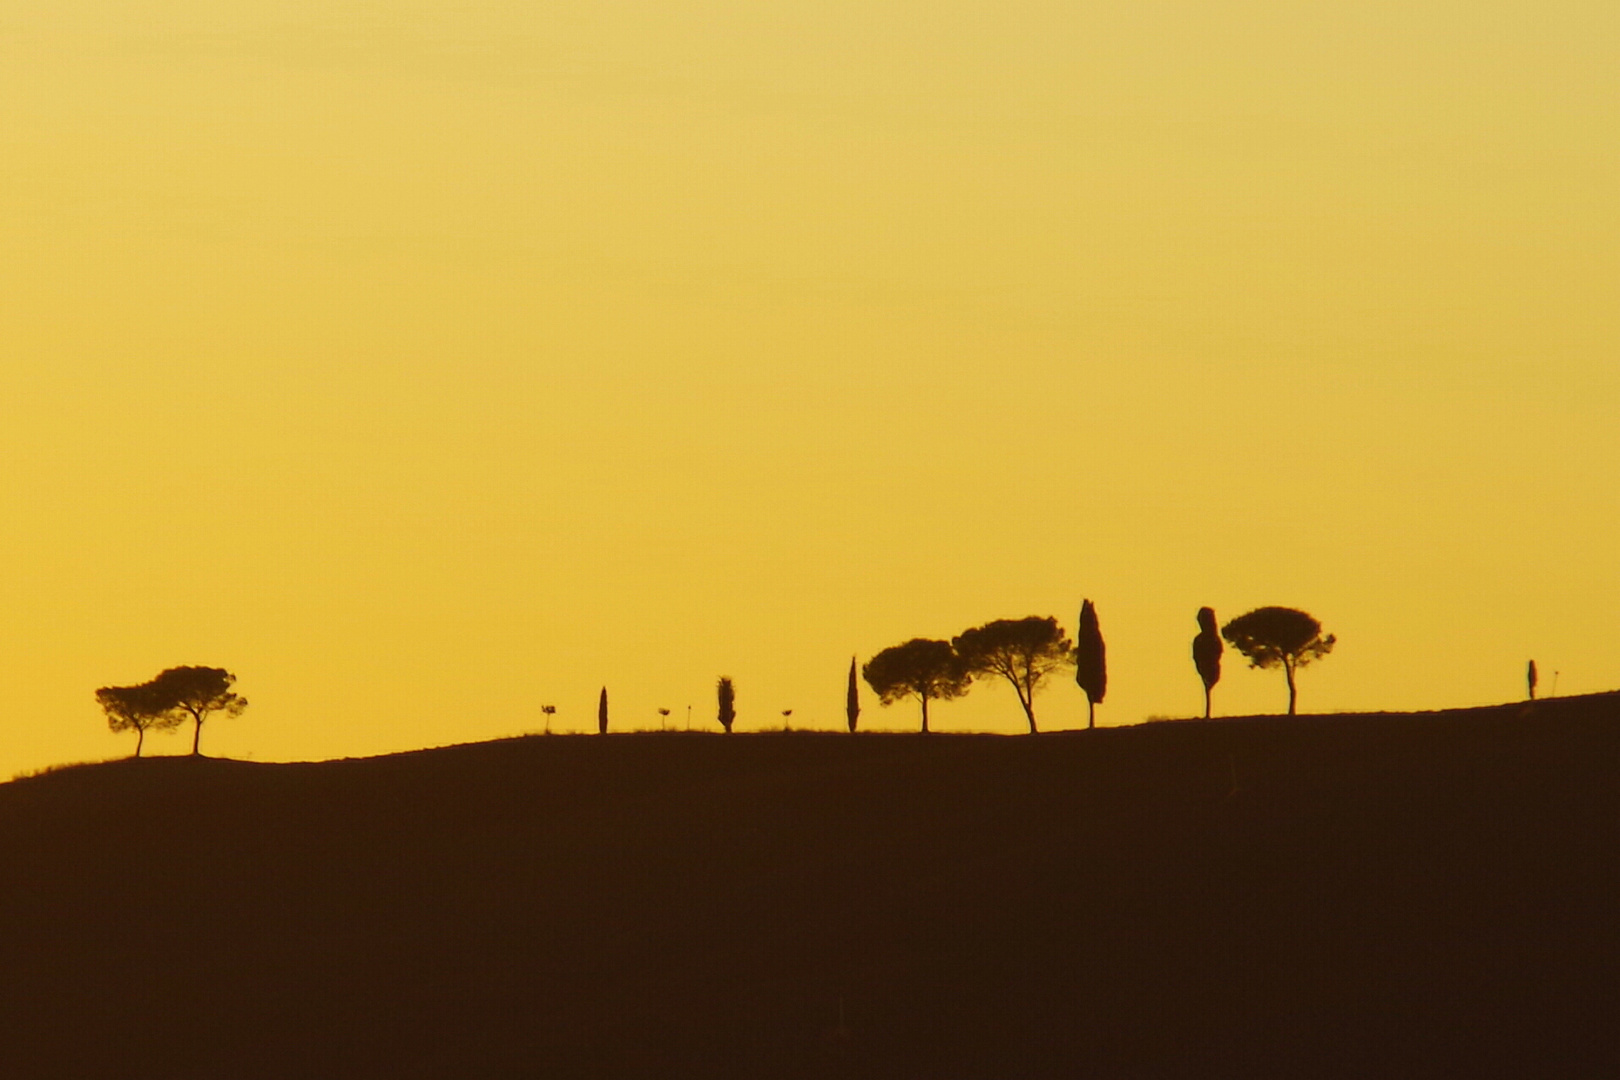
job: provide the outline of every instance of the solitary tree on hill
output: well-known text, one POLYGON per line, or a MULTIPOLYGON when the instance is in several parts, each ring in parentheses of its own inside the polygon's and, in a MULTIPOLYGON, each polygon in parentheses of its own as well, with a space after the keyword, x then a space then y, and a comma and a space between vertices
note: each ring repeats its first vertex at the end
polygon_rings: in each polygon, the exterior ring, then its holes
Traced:
POLYGON ((1221 673, 1221 661, 1224 650, 1218 630, 1214 610, 1209 607, 1201 607, 1197 615, 1197 620, 1200 630, 1192 645, 1192 653, 1196 668, 1203 682, 1206 702, 1204 720, 1211 719, 1211 690, 1219 681, 1221 673))
POLYGON ((183 666, 164 670, 150 684, 159 704, 165 705, 167 711, 174 711, 182 720, 188 715, 194 722, 193 756, 200 756, 200 731, 206 719, 216 711, 231 717, 241 715, 249 701, 230 690, 236 677, 224 669, 198 666, 183 666))
POLYGON ((608 730, 609 719, 608 696, 604 685, 599 694, 598 716, 599 734, 605 735, 608 730))
POLYGON ((718 720, 727 735, 732 733, 732 726, 736 718, 735 707, 735 692, 732 680, 728 677, 720 677, 717 684, 718 720))
POLYGON ((856 659, 853 655, 849 669, 846 699, 846 714, 849 733, 855 733, 860 710, 857 679, 857 664, 856 659))
POLYGON ((1538 683, 1538 673, 1535 661, 1533 659, 1528 662, 1526 674, 1527 678, 1528 696, 1529 700, 1534 701, 1536 697, 1536 691, 1538 683))
POLYGON ((972 678, 949 641, 917 638, 881 651, 862 667, 862 675, 885 706, 907 697, 915 697, 920 701, 922 713, 921 733, 929 733, 928 705, 930 700, 942 700, 960 697, 968 691, 972 678))
POLYGON ((1107 683, 1106 650, 1093 603, 1087 598, 1083 602, 1077 634, 1078 640, 1075 655, 1077 683, 1086 694, 1088 702, 1088 729, 1095 728, 1094 713, 1095 704, 1104 701, 1107 683))
POLYGON ((1067 638, 1054 617, 1033 617, 997 620, 965 631, 953 639, 952 645, 967 671, 975 677, 1001 677, 1012 685, 1027 719, 1030 733, 1037 732, 1032 698, 1050 674, 1073 664, 1073 645, 1067 638))
POLYGON ((1315 618, 1300 610, 1282 607, 1264 607, 1242 615, 1228 623, 1221 631, 1225 640, 1248 658, 1252 667, 1265 669, 1281 666, 1285 672, 1289 693, 1288 716, 1296 715, 1296 669, 1328 655, 1336 643, 1335 635, 1322 636, 1321 625, 1315 618))
POLYGON ((110 730, 117 732, 136 730, 138 735, 134 757, 141 757, 145 734, 149 729, 170 730, 182 723, 183 715, 156 694, 153 682, 134 686, 101 688, 95 691, 96 700, 106 715, 110 730))

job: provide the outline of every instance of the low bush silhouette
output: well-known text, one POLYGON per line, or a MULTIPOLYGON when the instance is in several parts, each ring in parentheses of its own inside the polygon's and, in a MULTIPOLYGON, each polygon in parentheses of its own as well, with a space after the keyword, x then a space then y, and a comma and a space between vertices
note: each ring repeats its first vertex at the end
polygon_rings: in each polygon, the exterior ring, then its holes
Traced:
POLYGON ((732 680, 728 677, 722 677, 718 680, 717 687, 718 720, 727 735, 732 733, 732 726, 736 719, 735 706, 735 692, 732 680))

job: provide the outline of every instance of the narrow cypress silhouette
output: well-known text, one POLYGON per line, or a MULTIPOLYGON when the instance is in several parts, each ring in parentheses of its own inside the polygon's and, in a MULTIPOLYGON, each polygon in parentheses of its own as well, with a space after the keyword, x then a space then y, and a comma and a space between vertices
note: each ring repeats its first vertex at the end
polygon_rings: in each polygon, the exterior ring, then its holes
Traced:
POLYGON ((856 732, 858 717, 860 712, 857 677, 857 660, 853 655, 849 669, 846 700, 846 712, 849 733, 856 732))
POLYGON ((599 700, 598 712, 599 734, 606 734, 608 730, 608 700, 605 685, 601 690, 599 700))
POLYGON ((1221 673, 1221 660, 1224 649, 1218 629, 1215 613, 1211 607, 1201 607, 1196 619, 1201 630, 1192 643, 1192 653, 1196 668, 1203 681, 1206 705, 1204 719, 1208 720, 1211 716, 1211 692, 1214 685, 1219 681, 1221 673))
POLYGON ((1534 701, 1536 697, 1536 691, 1538 683, 1538 677, 1537 666, 1533 659, 1528 662, 1527 673, 1528 696, 1529 700, 1534 701))
POLYGON ((735 695, 733 681, 728 677, 721 677, 717 683, 718 717, 719 722, 727 734, 731 733, 736 714, 734 707, 735 695))
POLYGON ((1086 694, 1088 701, 1088 730, 1095 727, 1094 705, 1104 700, 1107 685, 1106 650, 1093 603, 1087 598, 1083 602, 1077 634, 1076 657, 1076 681, 1086 694))

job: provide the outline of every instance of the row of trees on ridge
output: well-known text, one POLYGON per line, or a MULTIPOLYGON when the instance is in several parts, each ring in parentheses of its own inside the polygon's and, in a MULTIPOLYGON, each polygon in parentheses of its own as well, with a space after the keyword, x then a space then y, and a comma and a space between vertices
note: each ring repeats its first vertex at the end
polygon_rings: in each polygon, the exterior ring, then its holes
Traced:
MULTIPOLYGON (((1107 684, 1106 648, 1092 601, 1082 601, 1077 642, 1070 642, 1054 616, 996 620, 965 631, 949 640, 916 638, 880 651, 861 667, 861 674, 885 706, 909 697, 921 703, 921 732, 929 732, 929 702, 962 697, 976 681, 1002 679, 1013 687, 1032 734, 1038 731, 1033 697, 1054 674, 1071 668, 1088 701, 1088 727, 1095 727, 1095 705, 1104 701, 1107 684)), ((1205 687, 1205 720, 1210 717, 1212 689, 1221 677, 1222 637, 1259 669, 1283 667, 1289 691, 1288 716, 1297 714, 1296 670, 1329 654, 1337 641, 1333 634, 1323 635, 1320 623, 1304 611, 1282 607, 1262 607, 1232 620, 1218 631, 1214 610, 1206 606, 1197 613, 1199 632, 1192 644, 1193 661, 1205 687)), ((852 661, 849 689, 849 728, 854 732, 858 710, 852 661)))
MULTIPOLYGON (((1095 727, 1095 705, 1104 701, 1107 685, 1106 649, 1094 604, 1088 599, 1081 604, 1077 641, 1071 642, 1054 616, 995 620, 962 632, 949 640, 916 638, 880 651, 858 670, 884 706, 912 697, 921 704, 921 732, 929 733, 929 703, 963 696, 976 681, 1001 679, 1013 687, 1032 734, 1038 731, 1033 698, 1054 674, 1071 669, 1088 702, 1088 727, 1095 727)), ((1258 668, 1284 668, 1289 692, 1288 715, 1297 712, 1296 669, 1329 654, 1337 639, 1323 634, 1318 620, 1298 609, 1266 606, 1236 618, 1217 631, 1214 610, 1204 606, 1197 613, 1199 632, 1192 644, 1193 661, 1205 688, 1205 720, 1210 717, 1211 691, 1221 676, 1222 637, 1258 668)), ((203 722, 214 713, 237 717, 247 708, 247 700, 232 691, 236 676, 222 668, 184 666, 167 669, 145 684, 103 687, 94 692, 113 732, 136 731, 136 757, 140 757, 147 730, 173 730, 189 719, 194 723, 192 755, 199 755, 203 722)), ((717 680, 717 719, 727 734, 736 720, 735 686, 728 676, 717 680)), ((851 658, 845 709, 849 731, 856 731, 860 710, 856 658, 851 658)), ((609 718, 607 688, 602 688, 598 704, 598 732, 607 734, 609 718)), ((1533 698, 1535 678, 1533 661, 1529 677, 1533 698)), ((543 709, 549 719, 556 707, 547 705, 543 709)))
MULTIPOLYGON (((1088 701, 1088 728, 1095 728, 1095 705, 1104 702, 1108 681, 1106 649, 1094 604, 1088 599, 1081 604, 1077 642, 1071 642, 1054 616, 996 620, 967 630, 949 640, 916 638, 880 651, 862 666, 852 657, 845 700, 848 731, 856 732, 860 710, 857 670, 885 706, 909 698, 920 702, 922 733, 929 733, 929 703, 964 696, 976 681, 1002 679, 1013 687, 1032 734, 1038 731, 1033 698, 1054 674, 1070 669, 1088 701)), ((1323 635, 1319 621, 1301 610, 1267 606, 1242 615, 1218 629, 1214 610, 1203 606, 1196 615, 1199 632, 1192 642, 1192 658, 1205 690, 1205 720, 1210 718, 1212 689, 1220 679, 1224 639, 1247 658, 1252 668, 1283 668, 1289 692, 1288 716, 1297 714, 1296 670, 1330 653, 1336 642, 1334 634, 1323 635)), ((724 676, 717 681, 717 721, 730 734, 736 718, 734 681, 724 676)), ((598 733, 608 732, 607 690, 603 687, 598 703, 598 733)))

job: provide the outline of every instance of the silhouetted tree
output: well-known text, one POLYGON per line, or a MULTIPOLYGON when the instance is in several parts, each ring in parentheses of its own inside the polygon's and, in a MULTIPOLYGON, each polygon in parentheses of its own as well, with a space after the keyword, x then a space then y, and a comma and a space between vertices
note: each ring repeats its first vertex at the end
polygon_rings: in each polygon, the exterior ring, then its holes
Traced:
POLYGON ((1537 665, 1533 659, 1528 662, 1527 673, 1528 696, 1531 701, 1535 700, 1538 681, 1537 665))
POLYGON ((604 685, 599 694, 598 716, 599 734, 605 735, 608 730, 609 716, 607 691, 604 685))
POLYGON ((855 733, 860 710, 858 691, 856 658, 852 656, 851 664, 849 669, 846 699, 846 714, 849 733, 855 733))
POLYGON ((192 718, 195 724, 192 756, 200 756, 200 732, 204 722, 212 713, 219 712, 232 717, 241 715, 249 701, 230 690, 237 677, 224 669, 198 666, 183 666, 164 670, 150 684, 159 704, 165 704, 167 709, 192 718))
POLYGON ((730 734, 736 717, 734 705, 735 699, 735 694, 733 682, 729 677, 721 677, 717 682, 718 720, 726 733, 730 734))
POLYGON ((1211 690, 1218 683, 1221 673, 1221 659, 1224 650, 1218 630, 1215 614, 1212 608, 1202 606, 1196 616, 1200 630, 1192 644, 1192 653, 1196 668, 1203 682, 1206 702, 1204 720, 1211 719, 1211 690))
POLYGON ((1336 643, 1335 635, 1322 636, 1320 623, 1306 612, 1284 607, 1262 607, 1238 617, 1222 627, 1222 637, 1248 658, 1252 667, 1265 669, 1281 666, 1285 672, 1289 693, 1288 716, 1296 715, 1296 669, 1329 654, 1336 643))
POLYGON ((1082 605, 1075 653, 1076 681, 1088 698, 1088 729, 1094 728, 1094 706, 1104 700, 1107 683, 1106 650, 1094 606, 1087 598, 1082 605))
POLYGON ((882 650, 862 667, 862 675, 885 706, 907 697, 915 697, 921 702, 923 734, 929 733, 928 705, 930 700, 945 700, 959 697, 966 693, 971 684, 971 677, 950 642, 919 638, 882 650))
POLYGON ((137 730, 138 738, 134 757, 141 757, 145 734, 149 729, 166 730, 172 729, 182 722, 183 714, 175 710, 171 703, 160 698, 153 684, 149 682, 135 686, 101 688, 95 691, 96 700, 106 715, 110 730, 117 732, 137 730))
POLYGON ((1067 638, 1054 617, 1032 617, 997 620, 965 631, 953 639, 952 646, 960 657, 965 670, 975 677, 1001 677, 1012 685, 1028 721, 1030 734, 1037 731, 1032 698, 1050 674, 1073 663, 1073 645, 1067 638))

